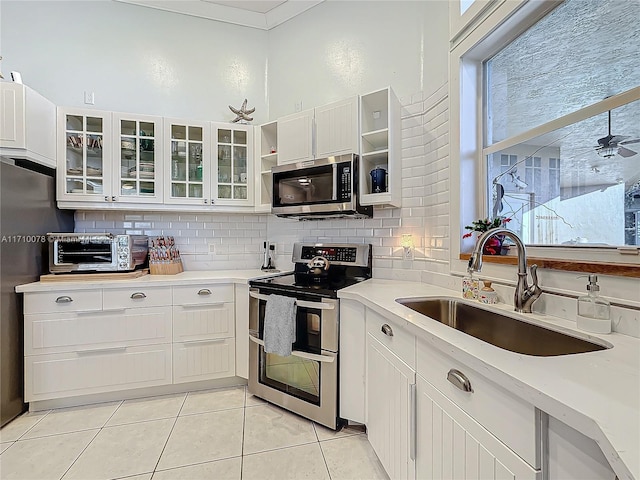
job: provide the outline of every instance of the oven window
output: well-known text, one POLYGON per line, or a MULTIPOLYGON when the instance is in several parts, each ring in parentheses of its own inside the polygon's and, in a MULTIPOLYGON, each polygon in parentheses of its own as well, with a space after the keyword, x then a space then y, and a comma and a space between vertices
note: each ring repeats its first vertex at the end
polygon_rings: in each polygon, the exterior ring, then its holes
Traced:
POLYGON ((260 382, 278 390, 317 405, 320 405, 320 373, 321 363, 316 361, 298 357, 294 355, 284 357, 270 353, 265 353, 263 348, 260 347, 261 352, 260 367, 260 382))

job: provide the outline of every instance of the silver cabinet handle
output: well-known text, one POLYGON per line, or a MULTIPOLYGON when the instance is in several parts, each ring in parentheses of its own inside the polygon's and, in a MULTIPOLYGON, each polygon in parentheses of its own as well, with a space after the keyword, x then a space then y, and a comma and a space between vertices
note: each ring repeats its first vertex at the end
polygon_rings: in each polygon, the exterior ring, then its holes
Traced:
POLYGON ((211 290, 207 289, 201 289, 196 293, 199 295, 210 295, 212 294, 211 290))
POLYGON ((468 392, 473 392, 469 379, 460 371, 455 369, 450 369, 447 375, 447 380, 451 383, 456 387, 463 391, 468 392))
POLYGON ((107 203, 109 201, 109 197, 107 196, 105 196, 104 199, 107 203))
POLYGON ((111 199, 112 201, 116 201, 116 196, 112 196, 111 199))
POLYGON ((59 296, 61 297, 57 297, 55 301, 57 303, 69 303, 73 302, 73 299, 69 296, 59 296))
POLYGON ((207 199, 203 199, 203 202, 205 205, 208 204, 208 200, 207 199))
POLYGON ((146 298, 146 295, 142 292, 136 292, 132 294, 131 294, 130 298, 133 299, 141 299, 146 298))
POLYGON ((392 328, 387 324, 383 324, 381 328, 382 333, 390 337, 394 336, 392 328))

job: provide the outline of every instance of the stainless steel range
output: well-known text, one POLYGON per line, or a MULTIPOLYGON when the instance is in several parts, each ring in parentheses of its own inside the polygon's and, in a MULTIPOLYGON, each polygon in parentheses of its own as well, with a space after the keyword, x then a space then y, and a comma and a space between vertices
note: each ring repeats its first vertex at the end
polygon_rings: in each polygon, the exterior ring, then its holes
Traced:
POLYGON ((250 308, 249 331, 250 345, 249 368, 249 392, 257 396, 330 428, 337 429, 339 425, 338 397, 339 327, 339 302, 336 291, 371 277, 371 246, 359 244, 309 244, 295 243, 293 253, 294 273, 250 281, 250 308), (264 347, 264 332, 266 304, 271 294, 296 298, 296 313, 295 317, 296 335, 291 355, 286 357, 271 353, 266 353, 264 347))

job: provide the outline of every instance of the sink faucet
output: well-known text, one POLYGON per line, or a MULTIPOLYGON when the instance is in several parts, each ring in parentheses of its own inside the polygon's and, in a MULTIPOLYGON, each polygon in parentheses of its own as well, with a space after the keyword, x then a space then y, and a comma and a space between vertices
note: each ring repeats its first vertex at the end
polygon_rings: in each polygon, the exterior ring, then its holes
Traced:
POLYGON ((469 260, 468 266, 469 270, 479 272, 482 267, 482 251, 489 238, 495 235, 503 235, 513 240, 517 246, 518 262, 518 276, 516 288, 514 296, 514 306, 516 312, 525 313, 532 313, 532 305, 538 298, 541 295, 542 291, 538 284, 537 273, 537 265, 532 265, 530 270, 533 284, 529 287, 527 277, 527 267, 525 246, 521 239, 512 231, 505 228, 494 228, 483 233, 479 238, 469 260))

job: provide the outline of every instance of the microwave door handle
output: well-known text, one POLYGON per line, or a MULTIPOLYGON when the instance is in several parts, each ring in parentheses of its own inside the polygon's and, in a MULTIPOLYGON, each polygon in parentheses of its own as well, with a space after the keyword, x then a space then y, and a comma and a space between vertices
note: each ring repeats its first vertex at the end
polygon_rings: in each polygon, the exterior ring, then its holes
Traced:
MULTIPOLYGON (((300 300, 296 300, 296 304, 301 307, 306 308, 314 309, 327 310, 333 309, 336 307, 332 304, 317 302, 313 302, 300 300)), ((269 298, 269 296, 250 291, 249 295, 255 299, 267 301, 269 298)))
POLYGON ((338 183, 338 173, 337 164, 333 163, 332 166, 333 184, 332 199, 333 201, 337 200, 337 194, 339 186, 338 183))

